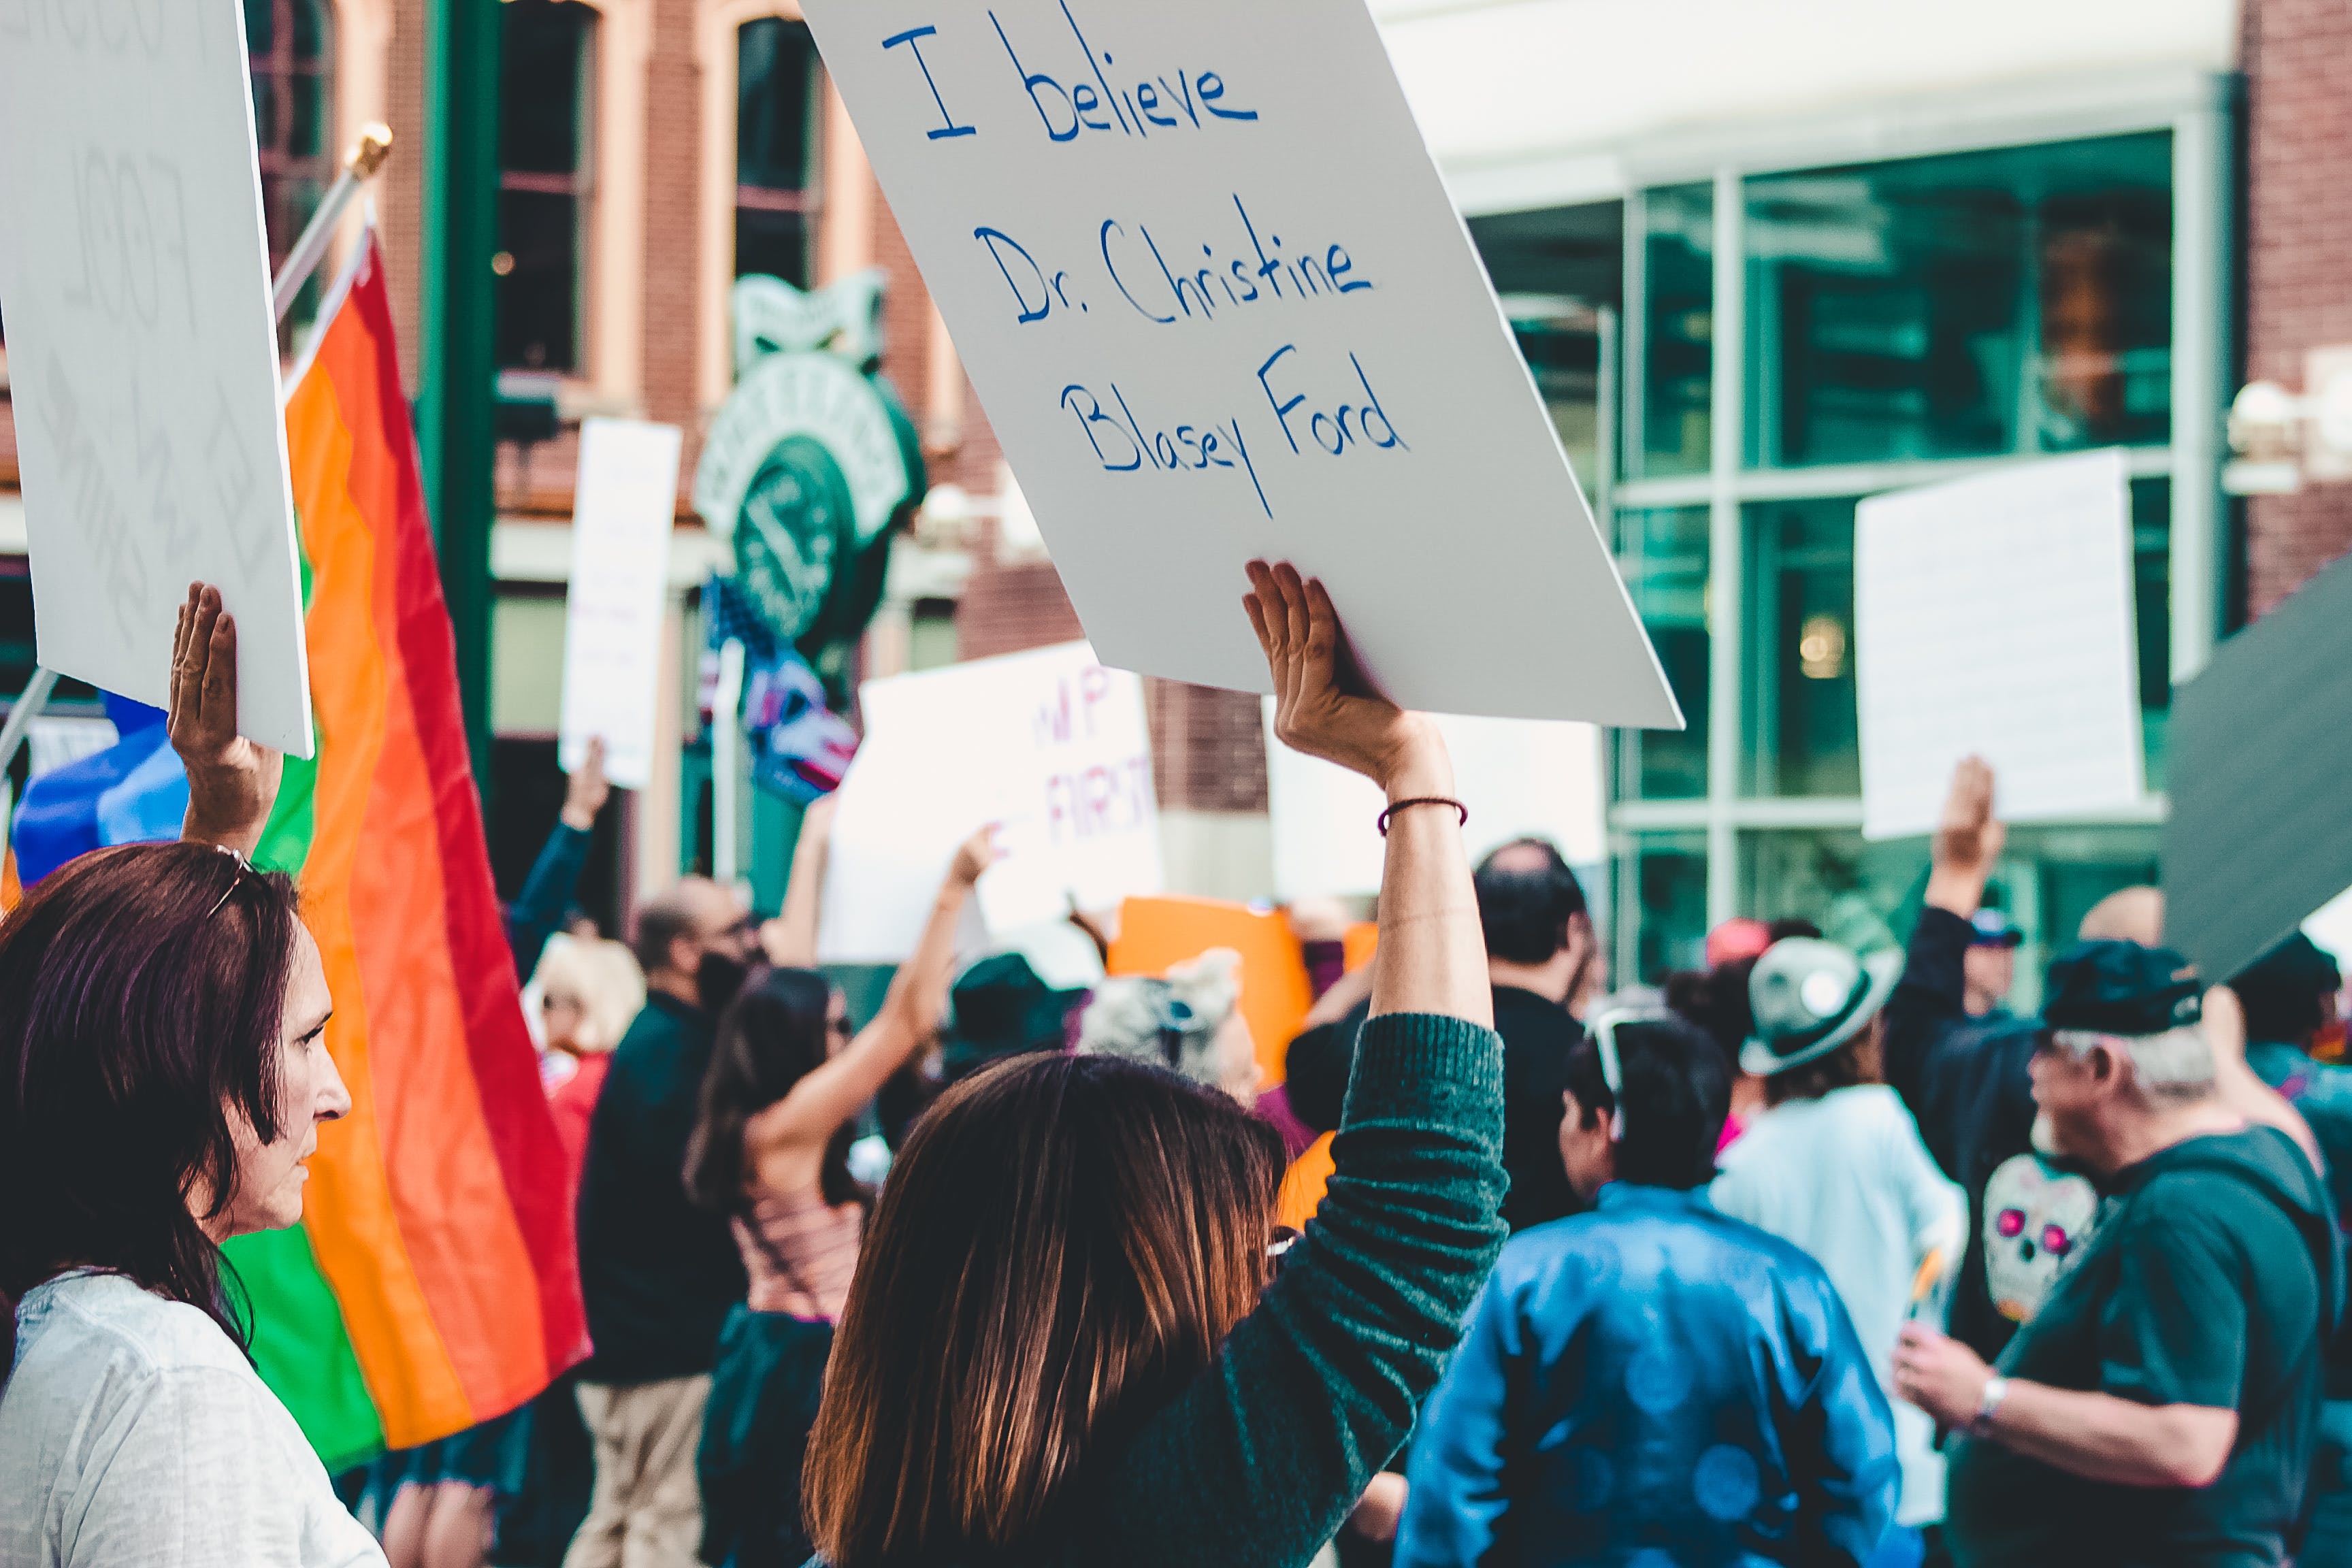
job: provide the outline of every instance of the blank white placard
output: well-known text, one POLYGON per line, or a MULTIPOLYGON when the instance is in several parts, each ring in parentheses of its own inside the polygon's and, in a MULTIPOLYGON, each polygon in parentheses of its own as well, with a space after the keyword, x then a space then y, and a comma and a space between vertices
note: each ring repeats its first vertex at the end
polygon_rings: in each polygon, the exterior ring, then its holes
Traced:
POLYGON ((1402 703, 1423 710, 1680 727, 1673 699, 1469 239, 1414 122, 1364 0, 1197 0, 1169 5, 1031 0, 947 6, 927 0, 807 0, 807 21, 1096 650, 1107 663, 1160 677, 1265 693, 1266 667, 1238 603, 1251 558, 1286 558, 1326 580, 1370 679, 1402 703))
MULTIPOLYGON (((1474 860, 1507 842, 1524 837, 1547 838, 1573 865, 1594 865, 1607 857, 1599 729, 1591 725, 1561 721, 1497 720, 1447 715, 1437 718, 1453 763, 1457 795, 1470 812, 1465 843, 1474 860)), ((1285 746, 1273 733, 1274 704, 1264 701, 1276 892, 1286 901, 1309 897, 1369 895, 1378 892, 1383 873, 1383 847, 1376 825, 1386 800, 1377 786, 1365 777, 1285 746)))
POLYGON ((279 370, 241 13, 237 0, 172 0, 166 5, 0 5, 0 280, 41 664, 125 696, 165 707, 175 612, 193 579, 216 584, 238 626, 240 732, 300 758, 313 754, 299 572, 280 398, 279 370))
POLYGON ((1955 763, 1974 752, 1995 767, 2000 815, 2013 822, 2062 820, 2136 806, 2145 795, 2127 470, 2123 453, 2107 451, 2037 462, 1961 480, 1874 497, 1857 508, 1854 554, 1857 679, 1865 837, 1881 839, 1929 833, 1939 816, 1955 763))
POLYGON ((593 417, 583 424, 572 530, 572 561, 566 604, 565 658, 560 725, 560 761, 567 773, 580 765, 592 737, 605 741, 605 776, 616 786, 646 788, 653 769, 669 541, 677 510, 681 432, 672 426, 593 417))

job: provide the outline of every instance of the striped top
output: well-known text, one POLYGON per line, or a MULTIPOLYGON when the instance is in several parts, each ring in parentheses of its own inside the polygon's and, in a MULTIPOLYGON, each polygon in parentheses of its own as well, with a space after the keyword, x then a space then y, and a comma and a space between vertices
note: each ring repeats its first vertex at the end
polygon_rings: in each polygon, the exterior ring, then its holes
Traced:
POLYGON ((801 1319, 836 1322, 842 1313, 856 1265, 865 1222, 865 1210, 854 1201, 835 1208, 809 1196, 764 1194, 755 1197, 751 1214, 734 1218, 733 1228, 750 1281, 747 1303, 753 1310, 787 1314, 801 1319))

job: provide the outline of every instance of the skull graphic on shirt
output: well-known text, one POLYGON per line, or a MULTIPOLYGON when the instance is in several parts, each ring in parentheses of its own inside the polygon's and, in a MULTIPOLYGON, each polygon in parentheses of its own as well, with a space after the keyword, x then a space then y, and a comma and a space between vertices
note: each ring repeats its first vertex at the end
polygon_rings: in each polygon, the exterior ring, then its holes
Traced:
POLYGON ((2098 1221, 2099 1198, 2087 1178, 2054 1169, 2036 1152, 2014 1156, 1997 1168, 1987 1184, 1983 1209, 1983 1239, 1989 1295, 2003 1316, 2019 1322, 2030 1321, 2061 1275, 2086 1245, 2098 1221))

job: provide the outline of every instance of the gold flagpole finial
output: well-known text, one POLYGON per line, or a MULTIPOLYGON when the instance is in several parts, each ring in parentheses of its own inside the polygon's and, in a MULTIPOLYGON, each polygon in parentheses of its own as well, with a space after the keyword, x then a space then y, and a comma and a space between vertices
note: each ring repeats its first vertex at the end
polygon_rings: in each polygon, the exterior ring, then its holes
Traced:
POLYGON ((363 181, 373 178, 380 170, 392 150, 394 135, 389 126, 380 121, 373 121, 362 127, 358 138, 346 157, 345 167, 356 179, 363 181))

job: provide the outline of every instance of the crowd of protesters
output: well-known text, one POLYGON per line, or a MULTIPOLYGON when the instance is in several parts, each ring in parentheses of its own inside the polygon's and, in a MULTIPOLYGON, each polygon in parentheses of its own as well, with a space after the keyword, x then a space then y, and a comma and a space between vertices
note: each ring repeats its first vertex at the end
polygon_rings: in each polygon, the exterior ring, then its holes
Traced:
POLYGON ((1085 964, 1027 942, 957 958, 959 920, 996 849, 982 827, 953 857, 915 951, 864 1021, 814 962, 828 807, 812 810, 780 917, 757 923, 726 887, 690 878, 641 905, 625 947, 572 921, 570 904, 606 787, 592 753, 508 921, 576 1207, 592 1358, 521 1410, 332 1481, 249 1363, 218 1251, 227 1237, 295 1223, 319 1127, 351 1104, 322 1037, 332 1000, 289 882, 247 865, 277 787, 277 759, 234 735, 236 630, 211 591, 193 589, 175 638, 171 731, 192 785, 184 842, 99 851, 49 876, 0 931, 0 1563, 683 1568, 1026 1568, 1033 1564, 1965 1564, 2352 1563, 2352 1352, 2339 1218, 2352 1196, 2352 1089, 2336 961, 2300 936, 2217 987, 2163 946, 2161 896, 2133 889, 2098 904, 2048 967, 2037 1016, 2008 1010, 2021 932, 1985 899, 2005 844, 1984 764, 1957 770, 1907 950, 1852 952, 1801 921, 1728 921, 1708 937, 1706 968, 1613 992, 1580 879, 1549 844, 1520 840, 1469 865, 1449 759, 1432 724, 1343 684, 1329 599, 1287 566, 1253 567, 1246 607, 1272 673, 1281 741, 1370 776, 1389 797, 1376 957, 1348 971, 1335 910, 1294 910, 1317 1000, 1265 1093, 1235 953, 1213 949, 1154 976, 1102 977, 1099 928, 1061 933, 1085 964))

